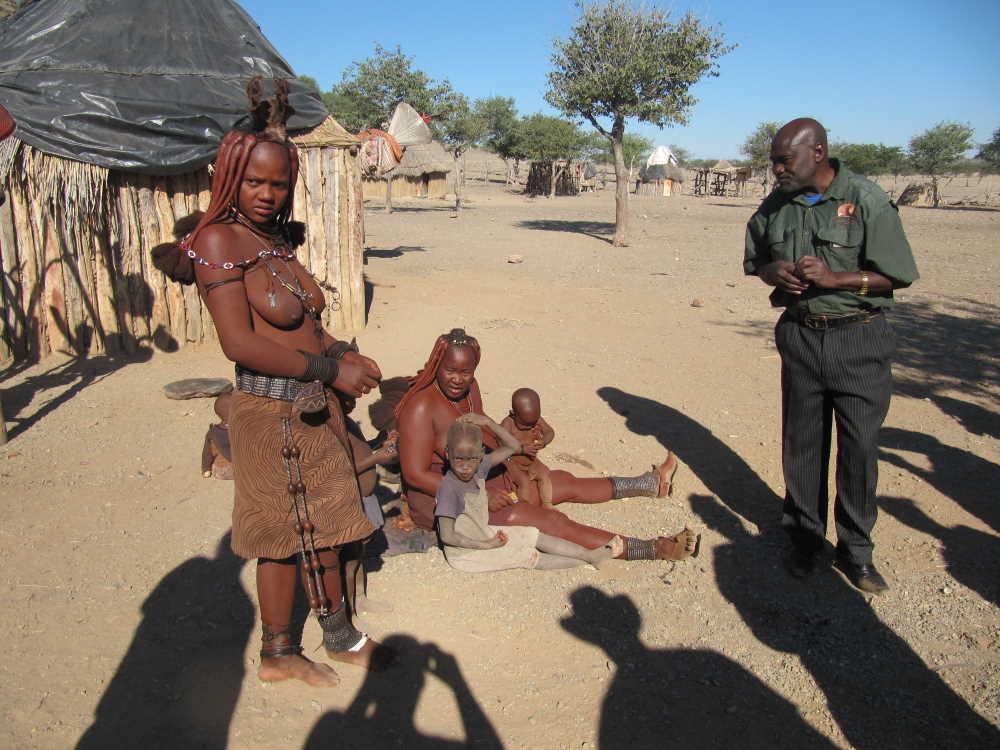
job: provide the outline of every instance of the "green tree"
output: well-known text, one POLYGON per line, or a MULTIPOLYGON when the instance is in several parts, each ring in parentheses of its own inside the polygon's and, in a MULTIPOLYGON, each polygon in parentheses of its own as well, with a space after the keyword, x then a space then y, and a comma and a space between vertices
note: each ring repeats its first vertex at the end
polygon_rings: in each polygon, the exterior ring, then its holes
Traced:
MULTIPOLYGON (((628 167, 627 184, 631 184, 635 167, 645 161, 653 150, 653 141, 634 133, 625 133, 622 142, 623 160, 628 167)), ((599 133, 590 133, 590 138, 598 148, 594 158, 602 164, 615 164, 614 153, 611 142, 604 136, 599 133)))
POLYGON ((365 60, 352 63, 342 74, 342 79, 324 99, 332 114, 352 133, 368 128, 378 128, 386 125, 396 105, 405 101, 421 113, 432 117, 432 130, 438 131, 433 121, 446 113, 450 105, 450 98, 454 93, 448 80, 435 81, 422 71, 412 68, 413 58, 404 54, 398 44, 393 51, 376 44, 373 55, 365 60))
POLYGON ((900 147, 875 144, 831 143, 829 149, 830 155, 839 159, 854 172, 870 177, 875 177, 888 174, 897 174, 902 170, 906 160, 903 151, 900 147))
POLYGON ((647 9, 633 5, 629 0, 604 0, 602 4, 578 3, 581 14, 567 39, 555 41, 552 62, 554 69, 549 75, 545 100, 569 117, 582 117, 611 142, 616 174, 616 230, 613 242, 615 246, 627 245, 628 219, 628 188, 623 150, 626 120, 632 118, 662 127, 672 124, 686 124, 692 107, 697 101, 689 89, 703 77, 719 75, 716 60, 734 47, 724 45, 723 36, 717 27, 707 25, 690 13, 672 23, 669 13, 655 7, 647 9))
POLYGON ((772 121, 761 122, 757 127, 746 139, 740 147, 740 153, 747 157, 751 171, 762 174, 761 183, 766 191, 772 176, 770 169, 770 150, 773 139, 782 124, 772 121))
POLYGON ((318 93, 322 93, 318 83, 316 79, 310 76, 304 75, 298 75, 298 80, 306 85, 311 88, 318 93))
POLYGON ((679 166, 685 167, 689 165, 693 157, 690 151, 686 148, 671 144, 669 147, 674 154, 677 160, 679 166))
POLYGON ((560 118, 537 113, 522 119, 520 128, 525 155, 534 162, 551 162, 549 197, 554 197, 559 176, 566 170, 572 160, 579 157, 587 145, 587 136, 581 132, 576 123, 560 118))
POLYGON ((941 175, 949 173, 962 158, 965 152, 973 148, 973 130, 970 125, 954 122, 942 122, 910 140, 909 148, 910 160, 917 173, 928 175, 932 180, 933 206, 938 207, 940 200, 938 181, 941 175))
POLYGON ((441 99, 438 104, 440 111, 436 122, 438 133, 446 148, 453 156, 455 163, 456 212, 460 211, 462 197, 464 190, 465 152, 483 139, 487 131, 487 120, 471 108, 467 98, 462 94, 451 92, 448 96, 441 99))
POLYGON ((522 146, 516 106, 513 98, 495 96, 490 98, 475 100, 473 112, 484 121, 484 135, 482 143, 485 149, 498 155, 506 164, 506 184, 511 184, 519 161, 526 159, 522 146))
POLYGON ((1000 171, 1000 127, 994 131, 991 141, 984 144, 980 144, 980 149, 975 158, 984 161, 988 164, 991 170, 995 172, 1000 171))

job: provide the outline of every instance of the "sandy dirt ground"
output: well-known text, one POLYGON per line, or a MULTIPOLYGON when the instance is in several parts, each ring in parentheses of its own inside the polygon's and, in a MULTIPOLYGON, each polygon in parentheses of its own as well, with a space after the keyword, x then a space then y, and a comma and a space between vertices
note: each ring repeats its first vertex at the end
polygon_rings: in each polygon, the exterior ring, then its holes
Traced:
MULTIPOLYGON (((996 286, 1000 210, 901 209, 924 279, 901 295, 892 317, 900 338, 896 393, 882 436, 876 558, 893 588, 881 598, 862 595, 830 569, 804 583, 787 578, 780 565, 779 365, 764 284, 741 274, 743 231, 755 199, 642 199, 631 202, 632 247, 612 248, 613 193, 531 200, 495 185, 472 184, 469 207, 457 219, 444 201, 399 201, 393 215, 371 206, 366 217, 371 309, 360 343, 387 375, 412 374, 422 365, 437 334, 460 325, 479 338, 484 354, 478 375, 488 413, 500 419, 516 387, 534 386, 558 437, 543 455, 550 465, 588 476, 641 473, 672 448, 682 460, 672 500, 635 499, 562 508, 575 519, 644 538, 690 525, 704 534, 700 558, 679 564, 614 562, 605 569, 465 575, 449 569, 439 551, 388 558, 370 573, 370 596, 387 606, 365 615, 371 633, 401 649, 402 663, 391 673, 374 677, 344 666, 337 689, 260 684, 253 566, 227 552, 232 484, 199 476, 200 441, 213 418, 210 400, 169 401, 161 387, 183 377, 231 376, 231 367, 214 346, 85 361, 58 359, 4 369, 0 385, 11 441, 1 450, 0 605, 0 745, 7 747, 336 748, 349 747, 666 748, 983 748, 1000 744, 1000 400, 1000 294, 996 286)), ((304 646, 320 659, 318 626, 306 623, 304 646)))

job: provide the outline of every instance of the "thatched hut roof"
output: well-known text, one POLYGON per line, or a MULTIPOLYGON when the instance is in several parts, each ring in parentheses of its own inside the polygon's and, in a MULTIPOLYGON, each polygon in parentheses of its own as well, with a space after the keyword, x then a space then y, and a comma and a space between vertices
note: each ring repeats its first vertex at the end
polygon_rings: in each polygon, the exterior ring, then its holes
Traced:
POLYGON ((358 147, 360 143, 359 139, 349 133, 331 116, 312 128, 289 133, 292 140, 300 147, 338 146, 345 147, 358 147))
POLYGON ((415 177, 425 174, 434 173, 447 173, 453 170, 454 160, 445 150, 441 143, 434 141, 427 144, 412 145, 406 148, 401 163, 390 174, 394 176, 415 177))
POLYGON ((728 160, 722 159, 715 164, 712 168, 715 171, 733 171, 737 169, 728 160))

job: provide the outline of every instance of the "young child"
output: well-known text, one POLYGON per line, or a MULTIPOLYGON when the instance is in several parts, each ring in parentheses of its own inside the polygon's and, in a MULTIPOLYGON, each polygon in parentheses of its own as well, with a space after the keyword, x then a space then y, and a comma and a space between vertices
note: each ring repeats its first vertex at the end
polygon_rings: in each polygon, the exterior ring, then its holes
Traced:
POLYGON ((488 572, 514 568, 551 569, 573 567, 587 562, 596 567, 622 553, 624 542, 617 536, 601 548, 590 550, 568 541, 541 533, 535 527, 513 526, 496 529, 488 525, 488 498, 484 480, 491 469, 522 449, 521 445, 509 432, 489 418, 475 413, 461 415, 448 430, 446 453, 449 469, 437 490, 435 514, 439 534, 449 565, 465 572, 488 572), (501 441, 502 446, 487 455, 484 450, 481 427, 488 429, 501 441))
POLYGON ((205 478, 213 478, 227 480, 233 480, 233 472, 231 460, 231 451, 228 427, 228 421, 231 398, 231 392, 219 395, 214 401, 214 410, 219 419, 219 423, 210 425, 205 436, 201 463, 202 473, 205 478))
POLYGON ((521 443, 522 448, 508 460, 508 469, 518 488, 518 499, 552 508, 552 486, 549 468, 537 458, 537 453, 554 440, 554 431, 542 417, 540 411, 540 400, 538 394, 530 388, 519 388, 512 395, 510 413, 500 424, 521 443))
MULTIPOLYGON (((338 393, 343 408, 348 436, 366 517, 378 529, 384 525, 384 519, 379 499, 375 494, 377 482, 376 467, 396 460, 398 456, 396 445, 398 436, 395 431, 391 432, 381 446, 374 452, 365 439, 360 427, 349 415, 355 409, 356 399, 338 393)), ((346 598, 353 615, 387 608, 387 605, 367 599, 367 577, 364 565, 366 539, 348 546, 341 552, 346 598)))

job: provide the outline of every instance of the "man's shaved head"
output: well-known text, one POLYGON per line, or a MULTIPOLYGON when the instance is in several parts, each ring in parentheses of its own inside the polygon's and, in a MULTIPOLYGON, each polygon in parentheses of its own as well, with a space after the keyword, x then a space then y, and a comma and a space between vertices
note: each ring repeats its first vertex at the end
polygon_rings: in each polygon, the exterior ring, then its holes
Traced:
POLYGON ((823 193, 836 174, 828 160, 827 137, 825 128, 813 118, 798 118, 787 123, 779 129, 772 140, 770 157, 773 172, 776 178, 778 190, 790 194, 801 192, 823 193))
POLYGON ((789 122, 780 128, 774 137, 774 141, 781 139, 788 139, 790 144, 794 146, 801 145, 822 145, 825 153, 827 149, 827 134, 825 129, 817 120, 810 118, 798 118, 789 122))

